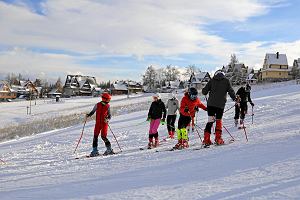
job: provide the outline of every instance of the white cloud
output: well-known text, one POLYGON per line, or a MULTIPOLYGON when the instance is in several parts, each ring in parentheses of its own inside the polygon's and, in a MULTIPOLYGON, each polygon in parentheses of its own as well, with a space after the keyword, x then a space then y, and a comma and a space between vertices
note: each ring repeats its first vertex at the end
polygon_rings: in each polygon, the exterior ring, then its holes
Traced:
POLYGON ((60 76, 63 80, 67 74, 83 74, 97 77, 98 81, 108 80, 108 76, 112 80, 121 78, 118 73, 129 73, 130 69, 115 68, 108 66, 103 66, 98 68, 86 66, 80 63, 81 61, 85 61, 86 57, 79 57, 66 55, 62 54, 46 53, 40 53, 34 52, 24 48, 15 48, 0 53, 0 64, 1 68, 0 73, 2 74, 15 73, 20 73, 27 77, 33 78, 34 77, 45 79, 49 79, 50 81, 54 81, 60 76), (115 71, 119 71, 116 74, 115 71))
POLYGON ((218 37, 210 35, 200 30, 200 26, 211 21, 242 21, 254 15, 263 14, 267 10, 264 5, 248 0, 238 1, 234 0, 222 1, 196 1, 167 0, 161 1, 139 0, 113 0, 106 3, 99 1, 80 0, 74 1, 64 1, 53 0, 43 3, 43 8, 45 15, 40 15, 33 12, 30 8, 23 6, 10 5, 0 1, 0 18, 5 19, 0 21, 2 44, 30 47, 38 47, 64 50, 83 53, 87 54, 91 53, 100 54, 125 54, 141 56, 148 55, 171 55, 183 53, 193 53, 199 50, 198 46, 203 44, 204 46, 212 40, 218 40, 218 37))
MULTIPOLYGON (((250 0, 229 0, 225 1, 213 0, 196 0, 192 1, 172 0, 157 1, 149 0, 117 0, 103 1, 81 0, 50 0, 42 3, 42 15, 35 13, 33 8, 24 4, 11 5, 0 1, 0 45, 12 47, 22 47, 0 52, 0 73, 5 73, 9 71, 27 71, 31 73, 57 74, 81 72, 94 75, 104 80, 103 72, 111 72, 112 68, 108 65, 97 68, 87 67, 79 62, 83 60, 91 60, 97 57, 111 55, 133 56, 142 60, 144 56, 153 55, 168 57, 181 58, 181 54, 205 54, 214 57, 215 63, 226 64, 231 53, 236 53, 240 60, 251 66, 257 66, 261 64, 265 53, 273 50, 287 53, 290 59, 299 56, 299 41, 287 43, 280 43, 264 46, 265 42, 257 41, 241 44, 233 43, 225 40, 220 36, 214 35, 204 31, 203 26, 214 22, 227 21, 245 22, 249 17, 263 15, 269 11, 269 0, 262 1, 250 0), (53 53, 58 50, 65 52, 79 53, 78 57, 62 54, 34 52, 31 48, 51 49, 53 53)), ((117 79, 122 78, 120 72, 121 66, 115 74, 110 75, 117 79)), ((126 71, 131 71, 138 77, 137 72, 132 69, 122 69, 126 71)), ((280 4, 285 1, 279 0, 275 3, 280 4)), ((213 61, 204 61, 208 63, 213 61)))

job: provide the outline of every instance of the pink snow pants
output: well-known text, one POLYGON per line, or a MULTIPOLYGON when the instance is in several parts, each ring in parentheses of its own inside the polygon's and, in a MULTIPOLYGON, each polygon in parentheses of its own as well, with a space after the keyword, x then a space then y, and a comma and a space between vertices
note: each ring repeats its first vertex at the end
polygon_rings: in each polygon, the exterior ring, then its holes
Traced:
POLYGON ((153 119, 155 120, 151 120, 150 125, 149 134, 151 134, 149 135, 154 134, 158 132, 158 128, 160 124, 160 120, 162 119, 153 119))

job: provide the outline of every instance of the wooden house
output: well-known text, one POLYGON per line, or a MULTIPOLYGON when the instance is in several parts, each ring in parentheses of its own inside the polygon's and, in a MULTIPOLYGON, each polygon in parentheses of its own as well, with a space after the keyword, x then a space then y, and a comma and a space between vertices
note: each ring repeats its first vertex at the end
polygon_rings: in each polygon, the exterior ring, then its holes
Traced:
POLYGON ((190 78, 189 81, 189 87, 194 87, 199 90, 201 90, 207 83, 211 78, 208 72, 200 72, 198 73, 193 73, 190 78))
POLYGON ((92 96, 99 88, 95 77, 78 75, 67 75, 67 76, 64 87, 63 88, 63 94, 66 96, 80 96, 78 95, 85 96, 92 96))
POLYGON ((291 71, 288 66, 288 63, 286 54, 279 54, 279 52, 273 54, 271 53, 267 53, 265 56, 263 67, 261 71, 261 77, 262 81, 279 81, 288 80, 289 78, 289 72, 291 71))
POLYGON ((0 84, 0 99, 2 100, 15 99, 17 96, 17 92, 14 90, 10 88, 9 84, 5 81, 1 81, 0 84))

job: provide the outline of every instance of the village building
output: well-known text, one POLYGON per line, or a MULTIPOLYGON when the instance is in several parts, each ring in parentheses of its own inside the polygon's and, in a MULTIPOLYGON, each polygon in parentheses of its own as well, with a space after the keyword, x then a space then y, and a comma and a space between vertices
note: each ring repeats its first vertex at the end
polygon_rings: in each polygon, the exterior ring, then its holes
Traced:
POLYGON ((6 100, 15 99, 17 96, 17 92, 15 90, 11 89, 11 88, 7 82, 5 81, 0 81, 0 100, 6 100))
POLYGON ((258 80, 257 75, 255 73, 252 73, 248 74, 248 75, 246 79, 246 82, 251 85, 256 84, 257 84, 258 80))
POLYGON ((189 81, 188 82, 189 87, 193 87, 197 89, 197 90, 201 90, 208 82, 211 78, 208 72, 200 72, 198 73, 193 73, 190 77, 189 81))
POLYGON ((69 96, 67 97, 74 96, 94 96, 100 89, 97 84, 96 79, 95 77, 78 75, 67 75, 64 87, 63 88, 63 92, 64 96, 69 96))
POLYGON ((140 83, 133 81, 117 81, 111 85, 111 94, 114 95, 122 95, 127 94, 138 93, 143 91, 143 87, 140 83))
POLYGON ((262 81, 281 81, 288 80, 289 78, 289 72, 291 71, 288 66, 288 63, 286 54, 281 54, 278 52, 276 53, 267 53, 265 56, 263 67, 261 71, 261 77, 262 81))

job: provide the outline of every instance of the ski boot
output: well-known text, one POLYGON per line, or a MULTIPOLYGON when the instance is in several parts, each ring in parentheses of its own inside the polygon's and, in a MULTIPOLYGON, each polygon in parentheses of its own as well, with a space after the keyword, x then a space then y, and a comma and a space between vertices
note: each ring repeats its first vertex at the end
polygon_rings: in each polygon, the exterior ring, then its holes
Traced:
POLYGON ((204 138, 203 142, 204 148, 205 148, 209 147, 212 143, 210 139, 210 133, 209 132, 205 132, 204 134, 204 138))
POLYGON ((93 149, 91 153, 90 152, 90 157, 94 157, 99 156, 99 152, 97 148, 98 147, 93 147, 93 149))
POLYGON ((107 148, 107 150, 102 154, 105 156, 115 154, 112 148, 107 148))
POLYGON ((158 138, 155 138, 154 148, 155 146, 155 148, 159 146, 159 142, 158 138))
POLYGON ((149 141, 147 149, 148 147, 148 149, 152 149, 154 146, 152 137, 151 140, 149 137, 149 141))
POLYGON ((215 135, 215 141, 216 145, 223 145, 224 143, 224 141, 221 136, 223 134, 219 131, 217 131, 215 135))
POLYGON ((242 129, 246 128, 244 125, 244 119, 240 119, 240 127, 239 125, 238 129, 242 129))
POLYGON ((188 140, 183 139, 182 142, 182 148, 188 148, 189 147, 188 140))
POLYGON ((238 119, 235 119, 235 127, 239 126, 238 125, 238 119))
POLYGON ((182 140, 183 139, 179 139, 177 144, 172 148, 175 149, 179 149, 177 150, 183 149, 182 140))
POLYGON ((176 138, 174 137, 175 133, 176 132, 172 131, 171 132, 170 138, 172 139, 176 138))

